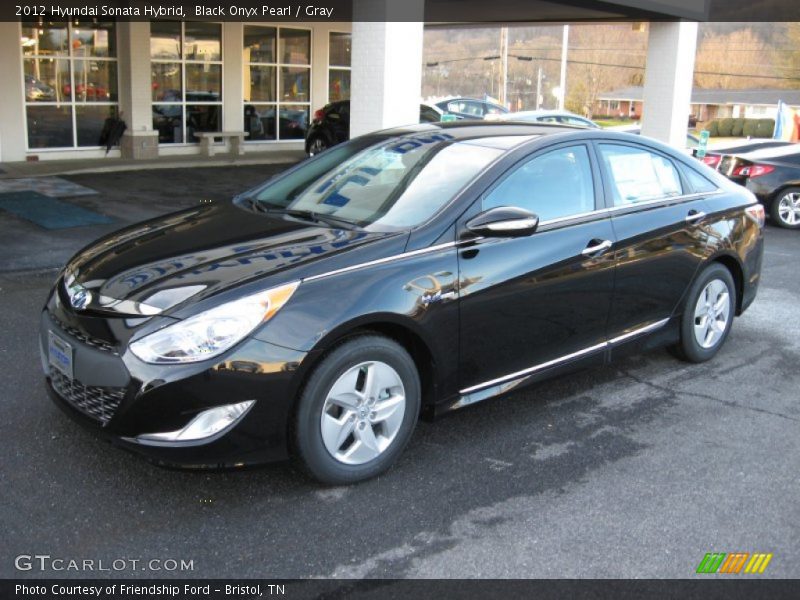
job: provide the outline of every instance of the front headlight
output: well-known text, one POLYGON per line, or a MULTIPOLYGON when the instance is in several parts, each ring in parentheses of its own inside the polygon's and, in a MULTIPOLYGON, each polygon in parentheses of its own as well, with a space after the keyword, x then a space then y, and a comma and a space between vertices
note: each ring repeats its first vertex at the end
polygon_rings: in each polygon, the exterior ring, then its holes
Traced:
POLYGON ((130 349, 135 356, 148 363, 157 364, 190 363, 212 358, 224 352, 240 341, 262 323, 270 319, 290 298, 300 283, 295 282, 261 292, 221 305, 151 334, 131 344, 130 349))

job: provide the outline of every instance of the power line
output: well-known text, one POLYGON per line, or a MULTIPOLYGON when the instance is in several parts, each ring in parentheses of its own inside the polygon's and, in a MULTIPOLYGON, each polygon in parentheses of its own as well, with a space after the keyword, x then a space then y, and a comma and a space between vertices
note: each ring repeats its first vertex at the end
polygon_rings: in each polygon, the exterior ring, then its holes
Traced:
MULTIPOLYGON (((794 77, 776 76, 753 74, 730 73, 700 70, 695 70, 693 74, 700 75, 712 75, 717 76, 740 77, 759 79, 779 80, 796 81, 800 80, 800 76, 794 77)), ((646 70, 643 66, 628 65, 569 59, 567 63, 595 66, 599 66, 640 70, 646 70)), ((473 60, 493 60, 499 58, 498 56, 488 56, 486 57, 478 57, 455 59, 440 61, 428 62, 425 66, 432 67, 440 66, 440 64, 473 60)), ((560 62, 559 58, 539 57, 524 57, 533 60, 560 62)))

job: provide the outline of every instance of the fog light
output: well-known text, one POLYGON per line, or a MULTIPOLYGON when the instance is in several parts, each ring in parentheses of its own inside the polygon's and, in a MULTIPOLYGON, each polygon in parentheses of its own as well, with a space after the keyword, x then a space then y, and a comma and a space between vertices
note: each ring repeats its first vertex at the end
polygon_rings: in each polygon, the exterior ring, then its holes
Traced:
POLYGON ((192 419, 186 426, 179 430, 168 432, 144 434, 140 435, 136 439, 143 442, 152 441, 170 442, 181 441, 194 441, 210 437, 231 426, 241 419, 253 404, 254 400, 250 400, 205 410, 192 419))

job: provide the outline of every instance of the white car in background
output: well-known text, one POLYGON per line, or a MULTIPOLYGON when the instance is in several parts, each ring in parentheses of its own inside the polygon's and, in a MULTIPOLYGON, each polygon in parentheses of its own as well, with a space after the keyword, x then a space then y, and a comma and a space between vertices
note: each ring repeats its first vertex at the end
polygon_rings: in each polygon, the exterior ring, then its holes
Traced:
POLYGON ((567 111, 547 110, 534 110, 532 111, 521 111, 504 114, 488 115, 484 119, 489 120, 516 121, 530 123, 551 123, 584 127, 594 129, 600 129, 599 125, 591 120, 576 114, 567 111))

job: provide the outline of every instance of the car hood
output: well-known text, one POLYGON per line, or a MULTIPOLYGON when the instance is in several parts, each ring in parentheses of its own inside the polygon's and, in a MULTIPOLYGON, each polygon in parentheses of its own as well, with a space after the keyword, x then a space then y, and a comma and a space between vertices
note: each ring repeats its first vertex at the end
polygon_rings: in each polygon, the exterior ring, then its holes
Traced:
POLYGON ((279 215, 256 213, 229 203, 205 205, 142 223, 106 236, 76 254, 66 266, 64 280, 64 293, 73 305, 86 310, 145 316, 166 313, 190 299, 196 301, 251 281, 269 279, 264 285, 272 285, 273 275, 291 271, 287 276, 274 278, 275 285, 291 279, 300 279, 326 270, 326 262, 352 250, 398 234, 338 229, 306 223, 279 215))

